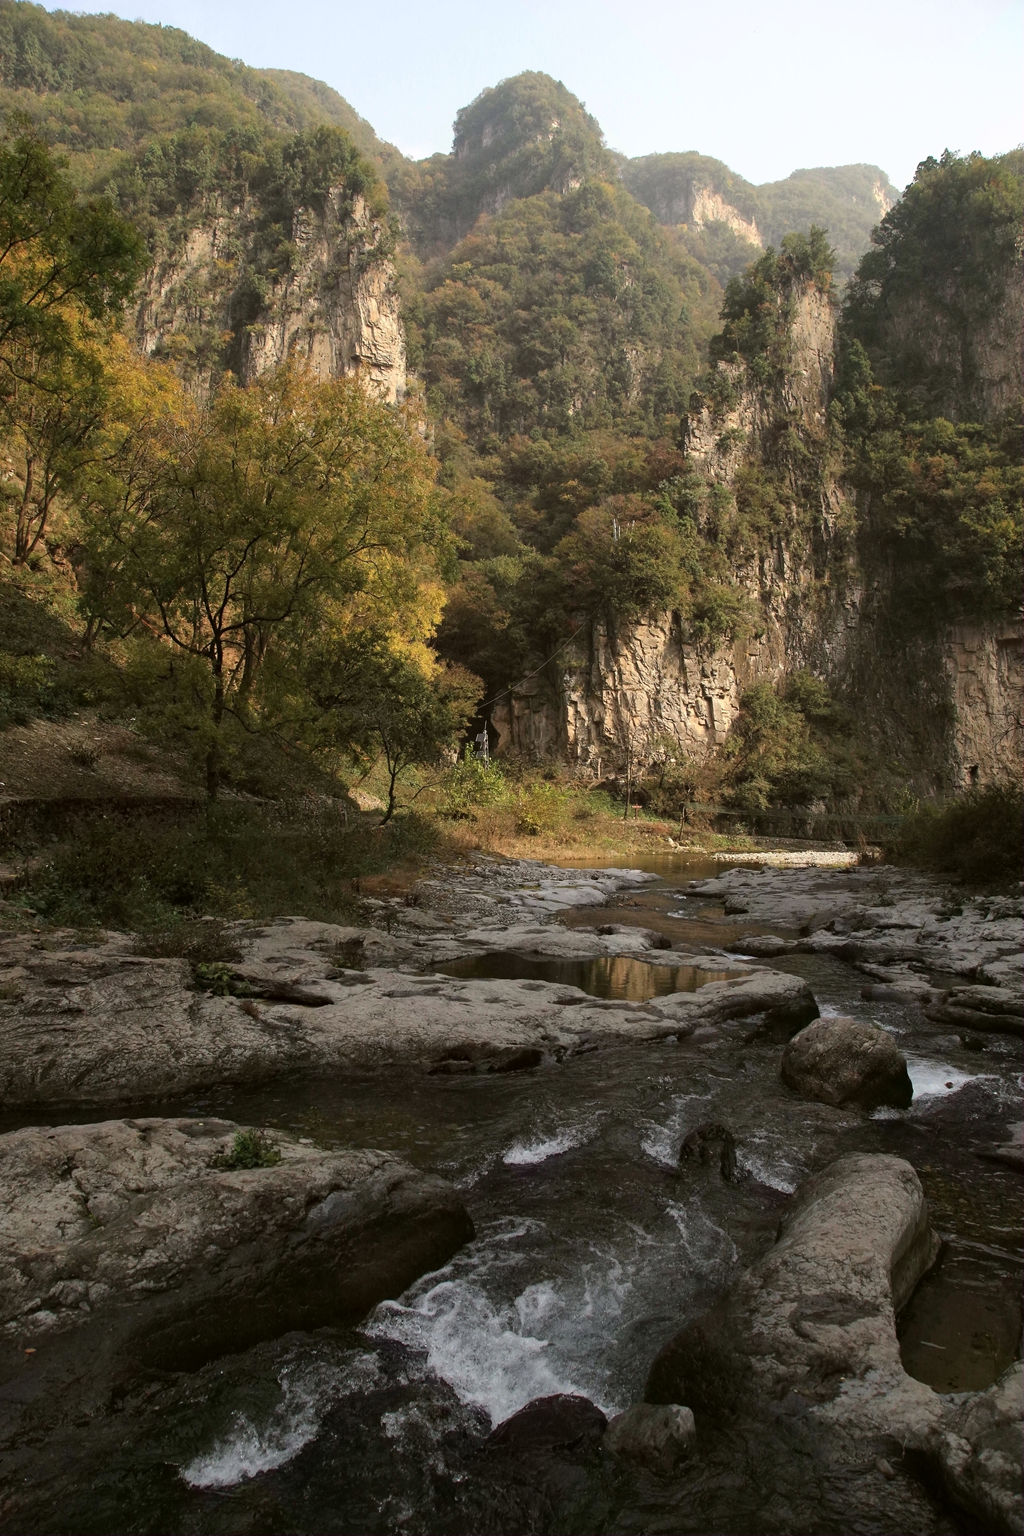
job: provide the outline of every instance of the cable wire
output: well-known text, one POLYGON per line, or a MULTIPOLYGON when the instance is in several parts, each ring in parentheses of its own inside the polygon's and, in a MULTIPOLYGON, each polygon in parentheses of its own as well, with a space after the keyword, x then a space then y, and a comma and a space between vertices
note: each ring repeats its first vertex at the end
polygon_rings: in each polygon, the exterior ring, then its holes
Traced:
POLYGON ((493 704, 511 694, 538 673, 556 657, 566 646, 570 644, 585 627, 589 621, 585 620, 571 635, 556 648, 555 652, 533 670, 518 681, 482 703, 478 707, 478 713, 484 712, 493 704))

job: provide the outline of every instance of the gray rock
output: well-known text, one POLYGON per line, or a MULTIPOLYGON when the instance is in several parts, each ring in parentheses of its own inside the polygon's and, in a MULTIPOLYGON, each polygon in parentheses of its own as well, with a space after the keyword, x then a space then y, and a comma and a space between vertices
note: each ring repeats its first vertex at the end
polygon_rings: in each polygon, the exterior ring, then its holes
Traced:
POLYGON ((694 1026, 727 1022, 732 1019, 760 1017, 765 1027, 775 1033, 789 1035, 817 1017, 818 1009, 812 991, 800 977, 759 968, 750 974, 707 984, 692 993, 678 993, 650 1000, 644 1007, 667 1018, 675 1018, 689 1022, 694 1026))
POLYGON ((34 1405, 57 1397, 79 1405, 104 1398, 114 1385, 142 1369, 195 1367, 211 1357, 287 1331, 356 1319, 383 1297, 396 1296, 419 1275, 445 1262, 473 1231, 461 1199, 444 1180, 419 1172, 387 1153, 365 1150, 325 1151, 281 1137, 279 1163, 249 1170, 222 1166, 238 1127, 223 1121, 140 1119, 16 1131, 0 1139, 0 1395, 32 1415, 34 1405))
MULTIPOLYGON (((801 979, 763 970, 645 1003, 598 1001, 575 988, 533 981, 478 981, 409 973, 370 964, 360 971, 338 968, 338 955, 409 954, 384 934, 288 919, 256 928, 239 924, 231 936, 244 954, 229 970, 259 997, 213 996, 193 989, 190 969, 184 960, 146 958, 125 952, 125 938, 114 936, 94 948, 49 947, 37 934, 7 940, 0 953, 7 962, 0 985, 0 1092, 6 1104, 113 1103, 135 1097, 178 1094, 219 1082, 255 1083, 286 1072, 371 1071, 400 1066, 424 1070, 452 1070, 441 1064, 464 1060, 480 1070, 551 1061, 600 1044, 684 1037, 697 1026, 758 1015, 787 1033, 818 1012, 812 995, 801 979)), ((534 945, 544 944, 545 930, 534 931, 534 945)), ((581 935, 605 947, 617 941, 581 935)))
POLYGON ((745 1273, 720 1305, 672 1339, 653 1363, 645 1394, 648 1402, 691 1404, 699 1422, 702 1412, 713 1418, 768 1415, 788 1402, 799 1403, 801 1411, 850 1435, 888 1434, 915 1447, 928 1445, 943 1422, 943 1400, 903 1371, 894 1316, 934 1258, 939 1244, 929 1229, 925 1200, 915 1171, 899 1157, 857 1154, 840 1159, 802 1186, 782 1224, 779 1240, 762 1260, 745 1273))
POLYGON ((694 1416, 689 1408, 678 1404, 637 1403, 609 1420, 604 1439, 604 1448, 618 1459, 637 1465, 662 1476, 671 1476, 691 1454, 696 1436, 694 1416))
POLYGON ((1005 987, 985 985, 970 985, 950 989, 928 1003, 925 1008, 926 1017, 936 1022, 949 1024, 959 1028, 967 1028, 983 1033, 1003 1033, 1018 1036, 1024 1035, 1024 1003, 1016 993, 1005 987))
POLYGON ((1021 1470, 1024 1459, 1024 1365, 1016 1361, 988 1391, 972 1395, 957 1410, 950 1425, 939 1441, 937 1459, 949 1493, 974 1522, 972 1529, 982 1528, 1008 1536, 1020 1536, 1024 1529, 1024 1504, 1021 1470))
POLYGON ((770 959, 791 951, 794 947, 794 942, 775 935, 749 935, 740 940, 735 941, 728 946, 729 950, 738 954, 770 959))
POLYGON ((834 1105, 855 1104, 867 1110, 883 1105, 906 1109, 914 1095, 905 1058, 891 1036, 877 1026, 845 1017, 818 1018, 789 1041, 782 1056, 781 1075, 786 1085, 801 1095, 834 1105))
POLYGON ((1019 896, 994 902, 990 897, 958 897, 955 906, 937 881, 916 872, 879 866, 867 869, 730 870, 715 879, 692 884, 688 892, 720 900, 729 913, 801 932, 794 948, 839 955, 864 966, 907 964, 962 975, 1017 996, 1024 990, 1024 947, 1021 942, 1023 907, 1019 896))

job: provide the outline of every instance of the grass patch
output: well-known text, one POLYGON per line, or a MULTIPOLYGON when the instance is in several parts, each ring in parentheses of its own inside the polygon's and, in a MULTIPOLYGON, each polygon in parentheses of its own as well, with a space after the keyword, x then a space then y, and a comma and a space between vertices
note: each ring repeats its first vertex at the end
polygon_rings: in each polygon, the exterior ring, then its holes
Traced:
POLYGON ((147 953, 185 956, 195 965, 222 963, 232 958, 232 940, 223 930, 223 921, 299 914, 316 920, 347 921, 358 914, 359 894, 353 883, 405 863, 422 861, 439 843, 435 830, 422 816, 405 816, 384 827, 346 810, 334 799, 267 804, 227 803, 158 811, 139 809, 76 816, 64 826, 59 842, 41 850, 45 863, 23 883, 17 904, 48 924, 122 929, 140 934, 147 953), (198 921, 213 913, 222 923, 198 921))
POLYGON ((924 804, 905 819, 898 836, 884 852, 894 861, 955 874, 971 884, 999 886, 1022 879, 1024 836, 1024 788, 1018 783, 1003 783, 969 791, 949 802, 924 804))
POLYGON ((607 792, 548 773, 519 773, 512 766, 468 760, 458 764, 443 776, 430 797, 434 813, 445 823, 447 840, 456 847, 542 860, 592 851, 609 855, 643 851, 655 843, 661 843, 673 829, 662 820, 649 818, 639 807, 633 806, 629 820, 624 820, 624 805, 607 792))

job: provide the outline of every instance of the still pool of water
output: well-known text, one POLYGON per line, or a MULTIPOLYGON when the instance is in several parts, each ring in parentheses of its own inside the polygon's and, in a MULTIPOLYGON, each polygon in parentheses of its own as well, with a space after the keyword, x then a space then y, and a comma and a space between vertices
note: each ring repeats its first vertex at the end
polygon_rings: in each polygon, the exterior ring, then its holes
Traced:
POLYGON ((681 991, 693 991, 710 982, 727 979, 743 973, 735 969, 717 969, 689 964, 658 963, 627 956, 600 956, 588 958, 555 958, 517 952, 490 952, 464 958, 438 967, 440 974, 466 979, 517 980, 538 980, 576 988, 601 999, 643 1001, 681 991))

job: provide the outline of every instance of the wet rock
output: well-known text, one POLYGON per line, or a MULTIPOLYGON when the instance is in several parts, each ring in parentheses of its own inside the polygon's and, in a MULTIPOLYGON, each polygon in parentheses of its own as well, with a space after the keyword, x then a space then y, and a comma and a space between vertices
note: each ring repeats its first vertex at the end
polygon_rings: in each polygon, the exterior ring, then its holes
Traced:
POLYGON ((1004 1536, 1020 1536, 1024 1529, 1024 1496, 1022 1492, 1021 1466, 1024 1461, 1024 1365, 1016 1361, 988 1391, 971 1395, 956 1411, 955 1416, 939 1442, 937 1458, 946 1485, 951 1495, 972 1521, 971 1529, 983 1529, 1004 1536))
POLYGON ((603 1411, 584 1396, 575 1394, 553 1394, 530 1402, 493 1430, 486 1443, 488 1450, 514 1451, 518 1453, 557 1450, 590 1450, 601 1440, 608 1422, 603 1411))
POLYGON ((978 1128, 987 1126, 993 1134, 1007 1121, 1007 1106, 999 1094, 996 1079, 981 1076, 960 1082, 945 1092, 926 1097, 915 1108, 915 1119, 924 1125, 960 1130, 968 1123, 978 1128))
POLYGON ((926 1016, 934 1021, 981 1032, 1001 1033, 1019 1036, 1024 1035, 1024 1003, 1021 998, 1007 988, 987 985, 972 985, 950 989, 924 1006, 926 1016))
POLYGON ((694 883, 689 892, 722 900, 728 913, 806 933, 795 946, 812 952, 833 953, 865 966, 915 965, 938 971, 953 972, 1019 996, 1024 987, 1024 947, 1020 944, 1024 907, 1019 897, 996 900, 986 897, 959 898, 954 905, 934 879, 913 872, 877 866, 870 869, 798 869, 753 871, 736 868, 713 880, 694 883))
POLYGON ((650 999, 645 1006, 648 1010, 666 1017, 684 1020, 695 1026, 722 1023, 732 1019, 760 1017, 766 1030, 787 1037, 818 1016, 818 1007, 811 990, 801 978, 780 972, 757 970, 750 974, 707 984, 693 993, 675 993, 666 997, 650 999))
POLYGON ((779 1239, 765 1257, 745 1273, 716 1309, 674 1337, 653 1362, 644 1397, 654 1403, 689 1403, 699 1420, 770 1415, 781 1404, 798 1397, 802 1413, 851 1435, 891 1435, 912 1445, 929 1445, 944 1418, 941 1398, 902 1369, 894 1315, 934 1259, 939 1245, 928 1225, 927 1207, 917 1175, 904 1160, 886 1155, 855 1154, 840 1159, 802 1186, 781 1224, 779 1239))
POLYGON ((696 1433, 694 1417, 689 1408, 676 1404, 636 1403, 608 1421, 603 1444, 606 1450, 620 1460, 637 1465, 662 1476, 671 1476, 692 1454, 696 1433))
POLYGON ((979 1151, 977 1155, 983 1160, 1002 1166, 1007 1167, 1017 1172, 1024 1173, 1024 1147, 1016 1143, 1009 1143, 979 1151))
POLYGON ((680 1164, 695 1160, 704 1165, 717 1163, 722 1177, 729 1181, 735 1180, 736 1171, 736 1141, 731 1131, 725 1126, 716 1122, 704 1122, 686 1135, 682 1143, 679 1156, 680 1164))
POLYGON ((794 948, 793 940, 787 940, 775 935, 749 935, 727 946, 730 952, 749 955, 759 958, 772 958, 790 951, 794 948))
POLYGON ((781 1075, 786 1085, 801 1095, 834 1105, 855 1104, 867 1110, 883 1105, 906 1109, 912 1101, 913 1090, 905 1059, 892 1037, 879 1027, 843 1016, 817 1019, 789 1041, 782 1056, 781 1075))
POLYGON ((599 925, 595 931, 600 937, 622 937, 631 941, 637 940, 643 943, 651 950, 660 951, 673 949, 672 942, 666 935, 655 930, 637 925, 617 923, 599 925))
POLYGON ((380 1151, 326 1150, 275 1136, 280 1161, 260 1168, 225 1167, 238 1127, 226 1121, 138 1119, 16 1131, 0 1138, 0 1396, 30 1412, 43 1399, 67 1398, 69 1405, 100 1399, 126 1378, 150 1368, 194 1368, 204 1360, 287 1331, 355 1319, 384 1297, 397 1295, 419 1275, 445 1262, 473 1231, 462 1201, 449 1184, 380 1151))

